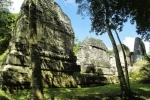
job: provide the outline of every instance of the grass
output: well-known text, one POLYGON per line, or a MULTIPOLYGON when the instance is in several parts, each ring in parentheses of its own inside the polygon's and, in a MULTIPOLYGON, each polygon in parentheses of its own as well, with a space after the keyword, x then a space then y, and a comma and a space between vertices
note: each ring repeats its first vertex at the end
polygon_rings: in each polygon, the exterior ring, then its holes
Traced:
MULTIPOLYGON (((45 88, 44 90, 44 94, 45 100, 121 100, 120 97, 120 89, 119 84, 108 84, 110 85, 100 86, 93 87, 75 88, 45 88)), ((140 100, 150 100, 150 84, 142 84, 135 82, 131 82, 131 86, 132 92, 134 92, 136 97, 141 98, 140 100)), ((0 98, 0 100, 30 100, 31 95, 31 91, 29 90, 23 90, 14 94, 8 95, 7 96, 4 92, 0 91, 0 97, 6 97, 8 99, 2 99, 0 98)))
POLYGON ((4 91, 0 90, 0 100, 11 100, 12 99, 10 95, 6 94, 4 91))
POLYGON ((59 88, 47 89, 45 90, 46 94, 45 96, 46 98, 50 98, 52 96, 59 98, 72 99, 87 98, 85 97, 89 98, 90 97, 95 98, 99 98, 100 96, 107 95, 114 95, 112 94, 117 93, 118 96, 119 91, 120 93, 119 86, 116 84, 110 84, 112 85, 100 86, 95 87, 79 88, 59 88), (54 92, 51 92, 52 91, 54 92))
POLYGON ((7 50, 1 55, 0 56, 0 66, 1 66, 4 58, 8 52, 8 50, 7 50))

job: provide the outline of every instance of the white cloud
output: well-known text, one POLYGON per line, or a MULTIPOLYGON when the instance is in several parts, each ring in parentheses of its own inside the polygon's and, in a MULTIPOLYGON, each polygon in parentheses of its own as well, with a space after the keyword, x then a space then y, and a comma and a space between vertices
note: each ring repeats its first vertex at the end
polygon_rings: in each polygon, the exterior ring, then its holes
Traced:
POLYGON ((125 37, 125 40, 123 40, 123 45, 124 43, 127 47, 128 45, 128 47, 132 53, 133 49, 134 51, 134 44, 135 38, 129 37, 125 37))
POLYGON ((75 0, 63 0, 65 5, 67 6, 71 5, 75 5, 75 0))
POLYGON ((10 0, 13 2, 12 6, 13 10, 12 8, 11 11, 13 13, 19 13, 20 9, 21 6, 24 0, 10 0))
POLYGON ((64 2, 70 4, 74 4, 75 2, 75 0, 63 0, 64 2))
POLYGON ((146 52, 149 53, 149 45, 150 43, 148 42, 144 42, 146 48, 146 52))
MULTIPOLYGON (((124 44, 129 47, 130 51, 132 52, 134 49, 134 44, 135 38, 131 37, 125 37, 125 40, 123 40, 123 44, 124 44)), ((146 49, 147 54, 149 51, 149 45, 150 43, 148 42, 144 42, 146 49)))

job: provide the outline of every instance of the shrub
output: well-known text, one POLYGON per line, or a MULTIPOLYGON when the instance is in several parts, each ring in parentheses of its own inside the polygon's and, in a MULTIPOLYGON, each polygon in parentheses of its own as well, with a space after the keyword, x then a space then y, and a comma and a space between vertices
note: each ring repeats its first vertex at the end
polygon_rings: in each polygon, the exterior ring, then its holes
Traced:
POLYGON ((135 69, 136 70, 131 73, 131 78, 134 80, 144 83, 150 83, 150 64, 149 57, 147 56, 143 58, 145 58, 145 59, 137 61, 134 65, 135 69))
POLYGON ((0 56, 0 66, 1 66, 5 57, 8 53, 8 50, 7 50, 1 55, 0 56))

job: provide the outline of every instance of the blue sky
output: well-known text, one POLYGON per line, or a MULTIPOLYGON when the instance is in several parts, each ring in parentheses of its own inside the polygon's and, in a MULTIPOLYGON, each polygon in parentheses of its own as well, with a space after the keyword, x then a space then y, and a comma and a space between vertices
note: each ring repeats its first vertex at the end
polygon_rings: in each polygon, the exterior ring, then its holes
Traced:
MULTIPOLYGON (((100 35, 98 36, 94 34, 96 33, 91 33, 89 32, 91 28, 91 22, 88 16, 83 19, 82 16, 78 15, 77 12, 78 7, 77 6, 74 2, 76 0, 53 0, 56 1, 58 3, 66 15, 70 18, 73 29, 76 37, 78 37, 79 40, 82 41, 87 37, 93 37, 99 39, 100 39, 104 42, 108 49, 112 49, 112 46, 109 38, 107 34, 108 33, 102 34, 104 35, 100 35)), ((134 42, 134 38, 137 37, 141 37, 139 36, 138 36, 135 29, 135 25, 131 25, 130 22, 127 22, 124 26, 123 31, 119 33, 119 35, 121 39, 122 43, 123 43, 129 47, 132 52, 133 50, 134 42)), ((12 12, 18 13, 23 0, 11 0, 14 2, 13 6, 14 10, 12 12)), ((145 41, 145 45, 147 49, 147 53, 148 51, 148 44, 150 43, 146 42, 145 41)), ((117 40, 116 38, 116 42, 118 43, 117 40)), ((114 33, 114 37, 116 37, 115 35, 114 33)))

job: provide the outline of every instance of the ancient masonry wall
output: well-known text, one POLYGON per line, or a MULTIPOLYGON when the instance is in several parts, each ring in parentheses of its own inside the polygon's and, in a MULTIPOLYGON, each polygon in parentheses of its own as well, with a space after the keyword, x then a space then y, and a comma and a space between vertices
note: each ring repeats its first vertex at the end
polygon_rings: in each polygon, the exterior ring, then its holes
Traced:
MULTIPOLYGON (((74 37, 74 33, 71 24, 70 20, 67 15, 64 14, 59 5, 51 0, 39 0, 39 1, 36 8, 37 9, 36 14, 36 19, 35 19, 37 27, 37 36, 35 37, 38 44, 38 49, 40 53, 40 59, 43 77, 43 80, 44 86, 55 87, 76 87, 77 85, 75 80, 74 75, 75 72, 79 72, 80 68, 76 65, 76 59, 73 53, 74 37)), ((9 52, 4 62, 2 68, 3 89, 9 88, 22 87, 20 88, 30 87, 31 75, 31 69, 29 66, 30 62, 28 38, 29 38, 29 30, 28 25, 29 27, 28 12, 28 0, 24 0, 24 2, 22 5, 21 10, 12 34, 12 38, 10 42, 9 52)))

